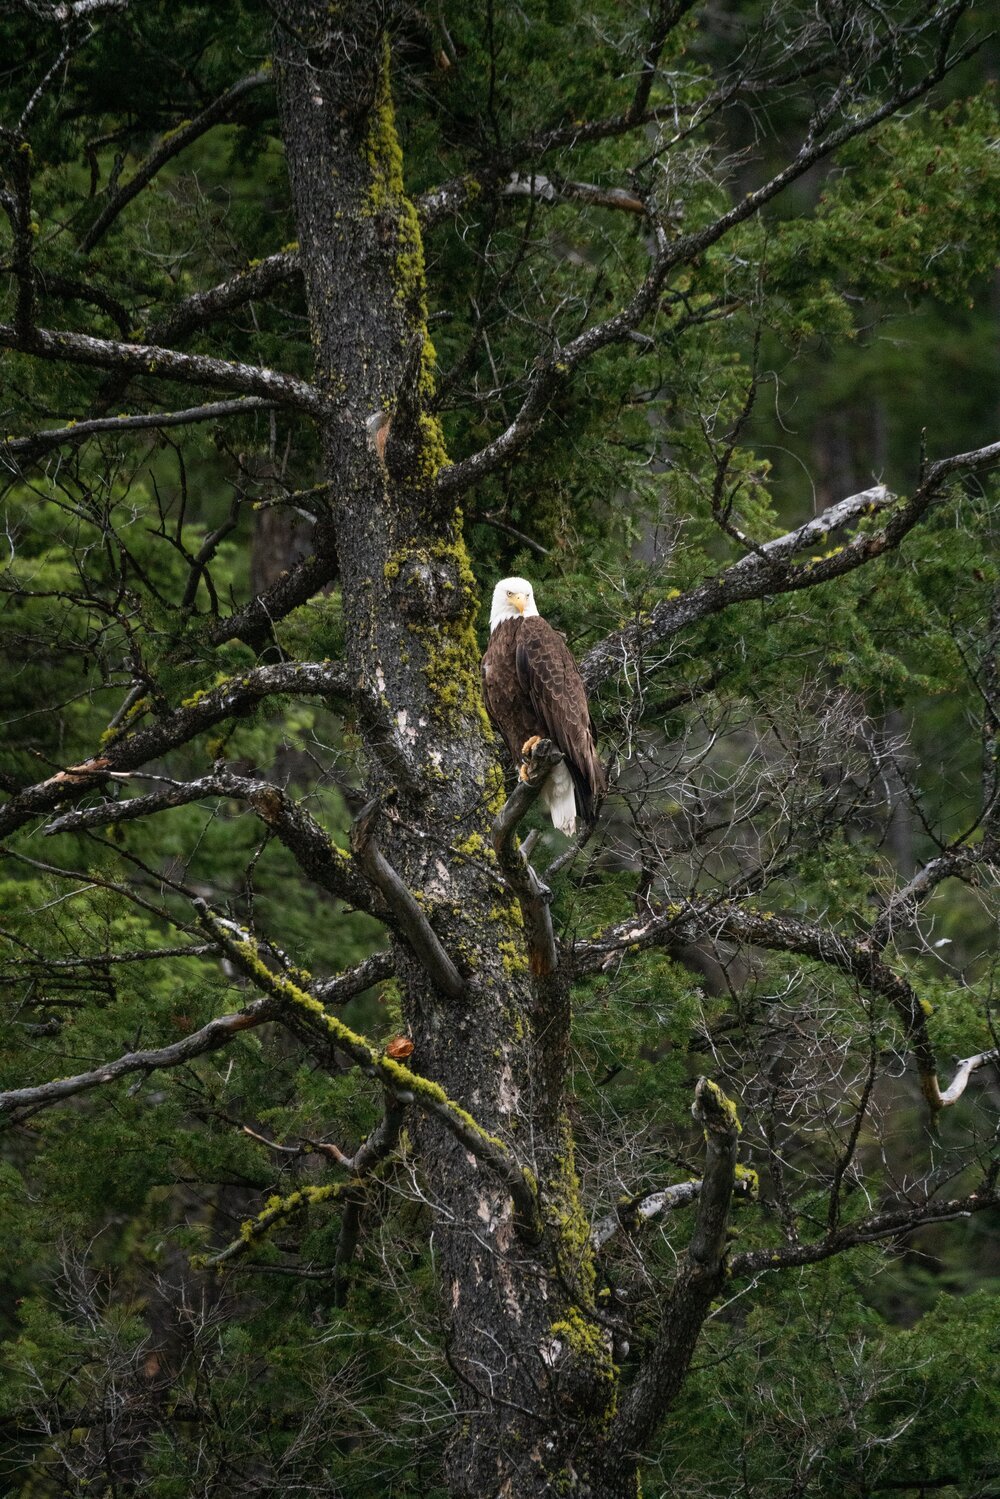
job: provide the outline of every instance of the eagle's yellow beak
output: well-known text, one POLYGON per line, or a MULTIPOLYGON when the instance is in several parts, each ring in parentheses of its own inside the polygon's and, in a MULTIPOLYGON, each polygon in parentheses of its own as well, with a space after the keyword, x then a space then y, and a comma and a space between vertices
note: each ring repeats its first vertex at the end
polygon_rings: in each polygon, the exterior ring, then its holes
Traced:
POLYGON ((523 593, 515 592, 508 592, 508 599, 522 616, 523 616, 527 601, 526 597, 523 593))

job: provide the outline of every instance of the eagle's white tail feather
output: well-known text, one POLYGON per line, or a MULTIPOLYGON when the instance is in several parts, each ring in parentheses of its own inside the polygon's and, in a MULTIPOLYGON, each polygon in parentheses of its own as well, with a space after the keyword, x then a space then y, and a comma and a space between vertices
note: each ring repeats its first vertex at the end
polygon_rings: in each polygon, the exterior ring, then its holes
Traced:
POLYGON ((548 777, 541 793, 540 799, 549 812, 554 826, 567 836, 573 836, 575 830, 576 812, 574 785, 566 764, 562 762, 555 767, 548 777))

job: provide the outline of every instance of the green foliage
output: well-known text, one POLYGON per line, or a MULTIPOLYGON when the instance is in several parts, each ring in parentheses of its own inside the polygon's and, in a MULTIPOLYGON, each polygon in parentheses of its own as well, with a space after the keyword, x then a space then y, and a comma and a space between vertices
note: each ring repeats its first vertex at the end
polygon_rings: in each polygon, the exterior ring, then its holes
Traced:
MULTIPOLYGON (((24 1120, 0 1159, 0 1413, 5 1481, 20 1499, 115 1488, 160 1496, 307 1491, 438 1499, 443 1446, 466 1390, 447 1359, 433 1218, 409 1133, 369 1190, 358 1251, 344 1277, 336 1265, 347 1209, 324 1190, 344 1179, 324 1145, 352 1153, 382 1117, 382 1091, 336 1052, 309 1057, 298 1037, 266 1026, 170 1069, 135 1073, 24 1120), (203 1266, 275 1197, 298 1205, 218 1277, 203 1266), (109 1478, 94 1413, 115 1410, 109 1441, 126 1465, 109 1478), (36 1412, 66 1420, 49 1437, 36 1412)), ((876 478, 912 494, 929 458, 980 444, 996 414, 995 227, 1000 211, 995 91, 966 71, 970 93, 886 121, 667 278, 636 338, 607 346, 558 388, 519 462, 490 471, 467 498, 467 544, 485 605, 496 576, 525 571, 577 655, 876 478)), ((995 487, 958 479, 899 548, 831 583, 741 602, 682 629, 640 675, 631 659, 592 705, 617 783, 598 838, 553 878, 555 929, 568 945, 691 896, 799 918, 852 938, 917 866, 955 838, 980 839, 984 626, 997 585, 995 487)), ((253 646, 223 628, 260 587, 275 506, 332 504, 320 435, 284 409, 163 434, 112 435, 29 462, 5 481, 0 690, 7 791, 81 763, 261 662, 342 660, 351 645, 339 585, 286 612, 253 646)), ((931 1139, 908 1079, 905 1030, 890 1002, 827 963, 678 934, 664 950, 626 951, 573 990, 568 1108, 588 1212, 701 1175, 704 1143, 688 1112, 695 1079, 709 1073, 739 1105, 741 1170, 760 1172, 759 1202, 740 1196, 730 1222, 736 1251, 816 1241, 836 1218, 847 1225, 906 1193, 914 1172, 972 1191, 996 1123, 974 1087, 931 1139)), ((997 1258, 979 1219, 966 1236, 931 1226, 893 1258, 872 1248, 734 1288, 716 1308, 644 1482, 645 1495, 880 1495, 910 1478, 958 1499, 996 1482, 997 1258)), ((384 928, 314 885, 245 803, 218 796, 102 830, 15 835, 0 892, 0 1088, 72 1076, 132 1050, 172 1046, 258 992, 205 951, 191 896, 200 895, 320 977, 347 969, 385 943, 384 928)), ((114 187, 239 77, 266 64, 273 37, 268 6, 226 1, 109 12, 40 97, 30 127, 40 323, 122 341, 150 338, 181 305, 296 241, 283 142, 271 84, 172 159, 86 254, 80 244, 114 187)), ((649 100, 662 117, 637 135, 588 137, 584 126, 630 108, 648 16, 617 1, 448 4, 402 16, 390 43, 398 138, 378 192, 416 195, 450 179, 537 166, 514 145, 566 127, 565 144, 537 156, 539 174, 638 193, 675 240, 710 225, 800 140, 809 89, 718 113, 710 102, 760 17, 788 29, 797 7, 696 8, 670 35, 649 100)), ((491 442, 514 418, 539 361, 627 303, 650 268, 650 221, 596 204, 474 192, 459 215, 425 234, 427 317, 436 352, 436 395, 422 422, 457 460, 491 442)), ((148 776, 191 781, 218 763, 281 782, 342 846, 363 784, 355 730, 319 700, 268 699, 142 767, 148 776)), ((942 1069, 995 1043, 995 929, 982 891, 948 880, 884 957, 921 998, 942 1069)), ((5 351, 3 434, 197 400, 191 387, 5 351)), ((598 1296, 620 1295, 634 1348, 620 1359, 626 1388, 656 1327, 694 1223, 690 1207, 615 1240, 603 1259, 598 1296)), ((180 337, 182 349, 313 377, 315 354, 300 281, 180 337)), ((57 29, 1 17, 7 76, 22 107, 54 61, 57 29)), ((381 1046, 403 1029, 406 972, 336 1013, 381 1046)), ((163 786, 138 779, 69 787, 58 812, 163 786)), ((816 561, 885 522, 865 516, 798 559, 816 561)), ((441 830, 411 827, 383 782, 388 812, 438 856, 441 830)), ((465 712, 469 678, 448 670, 437 695, 465 712)), ((408 239, 407 297, 423 319, 419 256, 408 239)))

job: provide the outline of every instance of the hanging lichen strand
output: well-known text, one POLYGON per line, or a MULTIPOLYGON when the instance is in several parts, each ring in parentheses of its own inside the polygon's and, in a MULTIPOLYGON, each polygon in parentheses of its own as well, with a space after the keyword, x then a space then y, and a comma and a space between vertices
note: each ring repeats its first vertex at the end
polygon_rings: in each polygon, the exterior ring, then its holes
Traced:
POLYGON ((449 1467, 452 1493, 480 1496, 511 1482, 524 1495, 571 1487, 599 1458, 615 1404, 617 1380, 607 1323, 599 1314, 593 1255, 562 1098, 568 1025, 567 991, 560 975, 531 986, 521 910, 500 875, 490 831, 505 794, 480 690, 475 617, 478 602, 456 504, 436 492, 435 479, 447 460, 440 424, 426 409, 433 390, 434 351, 429 338, 420 221, 407 195, 392 102, 389 40, 374 6, 322 7, 289 1, 282 9, 294 28, 279 38, 279 86, 319 383, 332 400, 323 438, 338 570, 343 589, 348 661, 362 688, 361 730, 368 756, 368 788, 383 799, 374 835, 465 982, 458 1000, 436 988, 414 945, 401 940, 398 965, 415 1069, 436 1082, 515 1155, 542 1207, 535 1215, 516 1214, 508 1185, 426 1110, 412 1125, 430 1200, 438 1206, 435 1239, 452 1365, 466 1384, 461 1403, 473 1412, 454 1438, 449 1467), (475 1371, 500 1368, 481 1389, 475 1371))

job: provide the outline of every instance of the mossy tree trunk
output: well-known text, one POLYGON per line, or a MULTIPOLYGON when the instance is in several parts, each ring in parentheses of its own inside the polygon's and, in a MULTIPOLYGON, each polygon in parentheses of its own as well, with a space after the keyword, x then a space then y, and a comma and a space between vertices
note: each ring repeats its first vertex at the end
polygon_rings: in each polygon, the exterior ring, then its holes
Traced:
MULTIPOLYGON (((509 1189, 444 1126, 425 1116, 415 1134, 428 1199, 439 1208, 435 1237, 450 1356, 463 1409, 472 1410, 450 1447, 449 1482, 454 1495, 548 1493, 554 1484, 592 1486, 587 1472, 601 1463, 616 1381, 608 1331, 597 1314, 593 1260, 562 1103, 568 1008, 564 987, 549 979, 540 988, 529 977, 520 910, 501 878, 490 840, 492 821, 503 801, 503 782, 481 697, 474 618, 478 603, 455 498, 438 496, 434 480, 446 458, 439 423, 426 409, 433 387, 433 349, 427 332, 422 243, 417 214, 406 196, 391 95, 388 8, 369 2, 336 7, 285 0, 278 29, 278 81, 318 379, 332 406, 323 434, 327 478, 334 494, 332 522, 317 528, 317 554, 336 555, 344 599, 350 669, 362 687, 368 790, 381 799, 376 831, 381 850, 419 903, 464 981, 459 997, 441 992, 408 942, 399 942, 398 965, 416 1070, 435 1080, 524 1163, 542 1211, 533 1229, 516 1223, 509 1189)), ((620 1487, 599 1492, 635 1493, 635 1468, 628 1464, 620 1487)))
MULTIPOLYGON (((906 500, 877 484, 773 534, 780 503, 742 434, 761 381, 755 351, 771 316, 780 340, 851 327, 859 287, 812 274, 850 259, 875 270, 865 298, 905 284, 971 289, 995 247, 944 181, 974 183, 977 204, 997 188, 983 107, 892 125, 967 56, 959 4, 870 7, 856 26, 794 6, 745 33, 717 37, 712 7, 662 0, 606 27, 563 6, 510 7, 506 43, 485 11, 482 49, 439 53, 459 88, 433 104, 456 176, 424 195, 427 222, 482 205, 481 261, 498 321, 514 279, 533 286, 495 372, 506 429, 450 467, 435 410, 422 243, 393 113, 392 26, 444 22, 392 0, 289 0, 179 8, 79 3, 22 7, 53 43, 11 43, 10 79, 24 109, 0 134, 11 281, 0 346, 11 353, 6 609, 14 774, 1 774, 0 832, 26 909, 0 968, 17 1060, 6 1069, 0 1123, 18 1127, 7 1228, 31 1302, 14 1316, 23 1368, 16 1442, 91 1491, 125 1471, 115 1432, 201 1476, 209 1457, 222 1480, 344 1488, 338 1465, 384 1360, 344 1379, 340 1351, 353 1323, 367 1339, 380 1286, 352 1275, 367 1185, 416 1163, 458 1413, 445 1479, 455 1497, 582 1495, 637 1499, 637 1464, 679 1394, 711 1305, 729 1283, 790 1271, 1000 1204, 976 1114, 949 1135, 969 1190, 944 1201, 935 1150, 902 1196, 862 1146, 896 1137, 901 1053, 909 1057, 934 1120, 998 1054, 965 972, 949 985, 918 921, 944 880, 986 889, 998 855, 996 599, 985 637, 987 510, 942 508, 1000 460, 997 442, 926 463, 906 500), (669 421, 638 466, 663 464, 673 558, 660 574, 630 569, 631 516, 605 553, 622 564, 624 618, 579 663, 591 691, 616 678, 633 755, 608 853, 627 836, 643 857, 633 886, 595 860, 602 928, 563 944, 516 840, 519 820, 553 758, 544 744, 509 802, 479 692, 475 582, 462 538, 461 496, 521 461, 518 503, 538 492, 543 422, 579 463, 599 460, 581 507, 646 429, 647 355, 659 366, 648 409, 669 421), (159 1264, 160 1188, 179 1163, 214 1199, 290 1179, 225 1247, 192 1257, 192 1274, 227 1264, 304 1210, 326 1204, 339 1239, 302 1238, 299 1260, 255 1267, 301 1275, 308 1292, 274 1354, 323 1362, 314 1384, 289 1374, 243 1400, 268 1358, 255 1312, 218 1364, 220 1403, 191 1399, 193 1361, 149 1385, 131 1281, 82 1336, 75 1303, 50 1320, 44 1200, 76 1221, 159 1264), (282 504, 307 506, 312 554, 253 569, 251 599, 222 601, 235 576, 220 547, 238 521, 185 521, 186 467, 178 451, 178 500, 161 495, 148 432, 232 420, 251 437, 264 410, 317 424, 326 483, 313 484, 311 435, 282 504), (236 271, 214 243, 191 287, 178 274, 224 158, 216 144, 161 206, 130 206, 178 155, 216 125, 268 127, 276 82, 299 242, 236 271), (913 789, 943 831, 935 856, 894 883, 883 859, 877 793, 899 751, 879 741, 854 699, 870 690, 901 708, 960 681, 982 723, 982 796, 951 843, 968 748, 913 789), (345 855, 281 775, 264 780, 226 748, 240 720, 287 694, 331 700, 361 741, 365 800, 345 855), (630 1196, 589 1225, 576 1172, 568 1081, 570 980, 615 973, 629 964, 641 988, 605 991, 607 1040, 655 1053, 618 1098, 634 1164, 602 1147, 594 1198, 631 1179, 630 1196), (320 980, 305 974, 248 911, 258 857, 273 836, 316 889, 381 922, 393 945, 320 980), (766 1196, 748 1249, 725 1249, 732 1191, 755 1195, 758 1174, 736 1163, 739 1119, 718 1085, 701 1078, 694 1097, 701 1178, 634 1192, 691 1150, 672 1107, 659 1114, 664 1046, 705 1055, 744 1099, 766 1196), (718 109, 765 99, 800 133, 756 188, 732 199, 685 186, 732 177, 718 109), (650 1217, 693 1207, 673 1273, 614 1304, 597 1256, 650 1217), (238 311, 304 276, 313 352, 288 340, 295 373, 250 363, 238 311), (603 226, 578 276, 544 278, 527 250, 542 203, 626 215, 625 238, 603 226), (677 1016, 661 1013, 656 949, 682 956, 710 941, 735 1010, 698 1006, 676 980, 677 1016), (321 1070, 349 1059, 375 1087, 291 1089, 249 1032, 272 1022, 288 1030, 321 1070), (414 1054, 368 1042, 336 1010, 393 974, 414 1054), (335 651, 312 627, 276 661, 274 626, 337 584, 347 624, 335 651), (868 134, 873 151, 842 160, 815 212, 750 223, 789 186, 868 134), (976 1037, 949 1084, 939 1079, 924 984, 949 999, 939 1034, 976 1037), (349 1156, 322 1135, 339 1136, 381 1087, 386 1112, 349 1156), (617 188, 592 146, 632 138, 639 162, 617 188), (315 1291, 347 1314, 302 1349, 299 1330, 315 1291), (222 845, 244 805, 268 830, 258 847, 222 845), (184 1068, 161 1127, 145 1078, 184 1068), (508 255, 500 200, 531 195, 531 204, 508 255), (33 1115, 90 1093, 93 1101, 47 1135, 33 1115), (275 64, 233 82, 227 64, 268 48, 274 22, 275 64), (589 367, 592 385, 569 426, 555 422, 562 397, 589 367), (492 81, 499 57, 512 89, 509 140, 492 81), (188 1064, 233 1044, 223 1083, 188 1064), (133 65, 141 50, 175 64, 164 83, 133 65), (128 831, 178 811, 178 838, 128 831), (161 409, 107 415, 114 390, 161 409), (47 863, 38 832, 77 839, 47 863), (90 140, 91 195, 80 196, 79 148, 90 140), (109 50, 80 60, 100 14, 109 50), (114 109, 106 81, 127 64, 133 74, 114 109), (456 124, 472 118, 474 146, 460 165, 456 124), (759 1084, 772 1057, 790 1068, 779 1089, 759 1084), (92 928, 52 909, 80 896, 92 928), (786 1142, 810 1144, 792 1185, 786 1142), (335 1162, 336 1181, 312 1180, 316 1153, 335 1162), (914 640, 945 663, 917 674, 914 640), (193 1029, 178 992, 211 1017, 193 1029), (656 1000, 637 1040, 639 996, 656 1000), (174 347, 197 332, 211 353, 174 347)), ((772 1407, 786 1370, 761 1400, 731 1407, 729 1473, 753 1489, 739 1432, 772 1407)), ((274 888, 294 946, 306 906, 274 888)), ((250 345, 270 347, 283 310, 272 301, 250 345)), ((721 1359, 740 1352, 739 1326, 718 1318, 721 1359)), ((201 1198, 177 1244, 205 1237, 201 1198)), ((225 445, 242 481, 269 475, 225 445)), ((272 233, 270 209, 251 225, 248 251, 272 233)), ((324 967, 351 920, 313 948, 324 967)), ((388 1381, 388 1420, 413 1407, 388 1381)), ((298 735, 283 714, 257 742, 298 735)), ((405 1319, 398 1281, 383 1304, 405 1319)))

